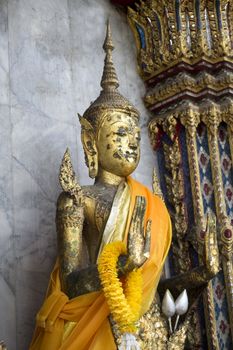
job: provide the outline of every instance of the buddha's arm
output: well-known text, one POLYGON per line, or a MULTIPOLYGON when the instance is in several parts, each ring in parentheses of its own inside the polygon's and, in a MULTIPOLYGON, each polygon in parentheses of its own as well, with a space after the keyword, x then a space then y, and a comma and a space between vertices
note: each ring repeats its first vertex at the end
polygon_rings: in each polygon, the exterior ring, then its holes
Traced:
MULTIPOLYGON (((79 295, 82 295, 91 292, 97 291, 101 289, 101 283, 99 277, 97 265, 93 264, 86 268, 78 270, 71 272, 67 278, 67 293, 70 298, 73 298, 79 295)), ((131 270, 131 267, 129 266, 126 267, 127 260, 127 256, 120 256, 118 262, 118 266, 119 276, 123 275, 131 270)))
POLYGON ((84 210, 82 205, 77 205, 75 202, 75 198, 66 192, 62 192, 58 199, 57 206, 56 223, 57 227, 58 249, 59 258, 60 266, 60 276, 62 288, 64 292, 68 293, 68 289, 67 282, 68 277, 72 272, 76 271, 80 268, 81 264, 82 256, 82 235, 84 216, 84 210))

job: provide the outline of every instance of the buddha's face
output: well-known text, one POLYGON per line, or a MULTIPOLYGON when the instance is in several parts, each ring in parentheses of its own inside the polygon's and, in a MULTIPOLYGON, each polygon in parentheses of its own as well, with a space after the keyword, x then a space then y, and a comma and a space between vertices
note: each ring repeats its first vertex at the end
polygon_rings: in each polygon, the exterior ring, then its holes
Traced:
POLYGON ((137 118, 131 117, 122 112, 115 111, 106 115, 100 126, 97 136, 96 145, 98 153, 98 159, 99 167, 118 176, 129 176, 136 168, 140 158, 140 131, 137 118))

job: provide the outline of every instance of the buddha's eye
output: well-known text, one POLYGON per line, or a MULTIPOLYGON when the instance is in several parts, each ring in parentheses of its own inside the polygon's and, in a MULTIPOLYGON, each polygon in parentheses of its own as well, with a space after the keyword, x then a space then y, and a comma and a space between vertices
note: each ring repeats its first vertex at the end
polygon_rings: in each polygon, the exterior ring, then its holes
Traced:
POLYGON ((116 135, 121 136, 126 136, 127 134, 127 130, 125 128, 121 127, 115 132, 116 135))
POLYGON ((128 134, 125 132, 117 132, 114 134, 121 136, 126 136, 128 134))

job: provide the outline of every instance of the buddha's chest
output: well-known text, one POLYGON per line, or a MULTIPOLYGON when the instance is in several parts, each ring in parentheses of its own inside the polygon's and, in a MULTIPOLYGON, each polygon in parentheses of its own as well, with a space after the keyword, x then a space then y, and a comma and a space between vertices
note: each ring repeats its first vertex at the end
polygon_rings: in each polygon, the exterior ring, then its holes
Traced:
POLYGON ((107 221, 109 217, 112 206, 113 200, 115 195, 115 191, 110 190, 106 189, 98 189, 93 189, 85 193, 85 212, 84 231, 83 229, 85 243, 86 243, 91 264, 96 262, 96 261, 103 234, 107 221))

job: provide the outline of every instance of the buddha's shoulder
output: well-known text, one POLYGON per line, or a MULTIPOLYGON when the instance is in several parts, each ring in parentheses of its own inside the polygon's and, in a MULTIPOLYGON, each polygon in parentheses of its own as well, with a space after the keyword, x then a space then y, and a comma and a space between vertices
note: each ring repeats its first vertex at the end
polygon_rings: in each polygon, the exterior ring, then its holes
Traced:
POLYGON ((101 189, 94 185, 85 185, 87 186, 82 186, 82 191, 85 199, 88 200, 97 200, 101 195, 102 194, 101 189))
POLYGON ((84 196, 92 196, 95 192, 95 187, 97 186, 91 185, 83 185, 85 186, 81 186, 84 196))

